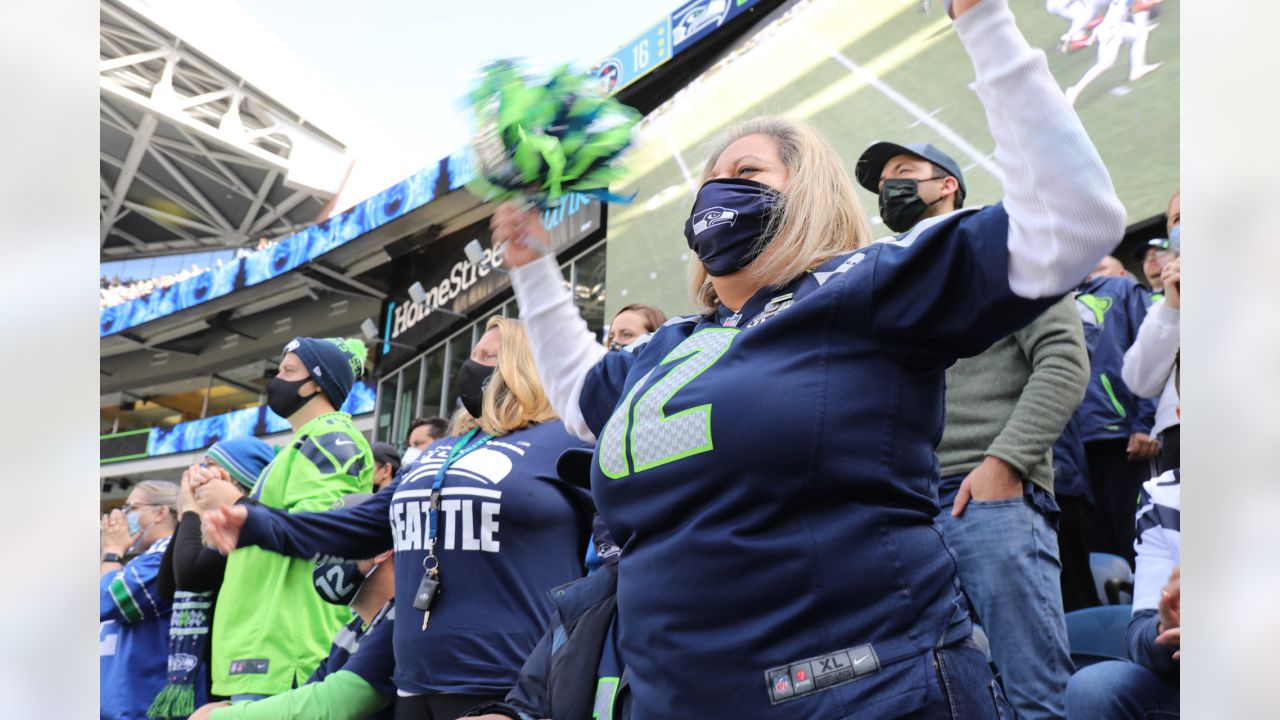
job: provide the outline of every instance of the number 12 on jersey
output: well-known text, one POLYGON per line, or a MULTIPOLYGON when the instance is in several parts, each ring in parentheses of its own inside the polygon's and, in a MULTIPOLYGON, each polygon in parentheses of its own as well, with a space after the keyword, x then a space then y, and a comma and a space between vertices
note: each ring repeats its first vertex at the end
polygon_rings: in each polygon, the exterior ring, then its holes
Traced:
POLYGON ((617 479, 712 449, 711 422, 712 404, 704 404, 669 415, 665 411, 666 404, 686 385, 707 370, 725 354, 740 330, 732 328, 709 328, 691 335, 670 352, 660 363, 637 382, 616 409, 604 429, 599 442, 599 463, 601 471, 608 477, 617 479), (649 379, 664 367, 668 367, 666 374, 650 386, 649 379), (680 361, 672 367, 668 363, 680 361))

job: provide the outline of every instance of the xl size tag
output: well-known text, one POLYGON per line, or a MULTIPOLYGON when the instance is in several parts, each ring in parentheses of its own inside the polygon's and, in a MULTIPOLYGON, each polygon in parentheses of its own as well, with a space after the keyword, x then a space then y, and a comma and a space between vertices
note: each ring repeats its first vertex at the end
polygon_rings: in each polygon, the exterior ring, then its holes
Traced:
POLYGON ((798 661, 787 665, 769 669, 765 674, 771 703, 776 704, 799 697, 809 695, 853 680, 864 675, 880 670, 879 660, 871 644, 856 647, 798 661))
POLYGON ((439 583, 427 572, 424 576, 415 594, 413 606, 416 609, 424 612, 429 610, 439 587, 439 583))

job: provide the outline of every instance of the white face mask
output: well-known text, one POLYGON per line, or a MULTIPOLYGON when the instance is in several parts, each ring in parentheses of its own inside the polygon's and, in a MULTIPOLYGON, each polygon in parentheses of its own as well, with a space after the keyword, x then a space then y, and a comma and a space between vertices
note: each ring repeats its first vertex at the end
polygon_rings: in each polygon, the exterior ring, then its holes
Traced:
POLYGON ((421 456, 422 452, 419 448, 409 448, 404 453, 402 457, 402 466, 406 466, 416 461, 421 456))

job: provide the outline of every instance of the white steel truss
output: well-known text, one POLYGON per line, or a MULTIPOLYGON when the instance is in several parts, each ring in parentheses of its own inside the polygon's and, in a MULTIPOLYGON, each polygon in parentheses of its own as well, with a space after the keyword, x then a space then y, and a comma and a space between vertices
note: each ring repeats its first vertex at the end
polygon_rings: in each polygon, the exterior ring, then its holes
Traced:
POLYGON ((295 232, 313 221, 338 188, 337 183, 315 183, 315 167, 333 168, 320 174, 340 179, 349 164, 344 145, 159 25, 126 0, 101 0, 100 35, 101 207, 100 246, 103 260, 248 245, 262 236, 270 238, 295 232), (313 178, 309 186, 291 178, 291 170, 304 160, 313 178))

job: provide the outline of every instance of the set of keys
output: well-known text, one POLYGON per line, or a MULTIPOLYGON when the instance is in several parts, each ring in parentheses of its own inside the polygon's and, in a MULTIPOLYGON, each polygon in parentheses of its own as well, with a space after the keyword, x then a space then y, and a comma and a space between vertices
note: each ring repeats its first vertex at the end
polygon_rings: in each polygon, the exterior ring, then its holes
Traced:
POLYGON ((427 629, 430 613, 430 608, 435 596, 439 593, 438 567, 433 567, 426 571, 414 597, 413 607, 424 612, 422 627, 423 632, 427 629))

